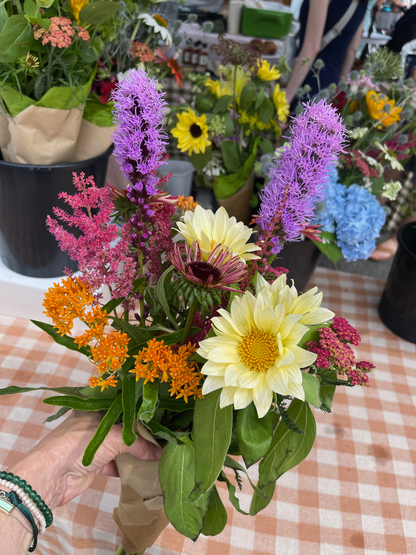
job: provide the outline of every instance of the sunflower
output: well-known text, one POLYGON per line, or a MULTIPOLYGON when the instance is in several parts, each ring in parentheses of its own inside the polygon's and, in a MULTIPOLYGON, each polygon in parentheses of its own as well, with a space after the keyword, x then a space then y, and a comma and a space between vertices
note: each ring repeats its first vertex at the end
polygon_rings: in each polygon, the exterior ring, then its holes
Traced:
MULTIPOLYGON (((316 355, 298 346, 299 342, 309 329, 303 322, 320 323, 325 309, 319 309, 321 296, 314 294, 297 295, 296 289, 283 284, 283 279, 279 278, 270 286, 261 287, 255 297, 249 292, 233 299, 229 310, 219 309, 220 316, 212 318, 213 328, 216 336, 201 341, 198 354, 208 360, 200 371, 207 377, 204 383, 202 393, 206 395, 221 388, 220 407, 234 405, 235 409, 243 409, 253 401, 260 419, 264 417, 272 405, 274 392, 305 400, 301 369, 309 366, 315 362, 316 355)), ((327 320, 334 314, 330 311, 326 311, 327 320)))
POLYGON ((373 90, 369 90, 366 95, 366 102, 371 119, 380 121, 379 129, 383 126, 388 127, 392 124, 400 121, 400 114, 403 108, 395 106, 395 100, 389 99, 385 96, 377 93, 373 90))
POLYGON ((179 121, 176 126, 171 132, 173 136, 178 139, 178 147, 182 152, 186 152, 186 150, 190 156, 194 151, 196 154, 200 153, 204 153, 207 147, 211 145, 211 142, 208 138, 208 127, 206 123, 206 118, 205 114, 198 117, 190 107, 187 112, 179 113, 177 115, 179 121))
POLYGON ((248 243, 252 233, 251 229, 241 222, 237 222, 235 217, 229 217, 224 207, 220 207, 215 214, 210 210, 203 209, 199 204, 194 211, 186 211, 182 218, 183 222, 177 223, 180 232, 188 244, 192 245, 196 240, 201 248, 203 260, 207 260, 214 249, 219 245, 224 249, 228 248, 233 255, 237 255, 245 261, 258 258, 254 253, 261 248, 252 243, 248 243))
POLYGON ((285 92, 281 90, 279 84, 276 84, 274 89, 272 98, 278 116, 279 122, 286 123, 289 112, 289 105, 288 105, 285 92))
POLYGON ((163 17, 158 14, 152 16, 146 13, 139 15, 138 19, 142 19, 147 26, 152 28, 152 30, 155 34, 159 34, 168 46, 172 46, 172 37, 168 29, 168 25, 166 21, 163 17))
POLYGON ((270 63, 266 60, 262 59, 258 68, 257 75, 261 80, 266 81, 273 81, 279 79, 281 75, 279 71, 274 64, 271 68, 270 63))

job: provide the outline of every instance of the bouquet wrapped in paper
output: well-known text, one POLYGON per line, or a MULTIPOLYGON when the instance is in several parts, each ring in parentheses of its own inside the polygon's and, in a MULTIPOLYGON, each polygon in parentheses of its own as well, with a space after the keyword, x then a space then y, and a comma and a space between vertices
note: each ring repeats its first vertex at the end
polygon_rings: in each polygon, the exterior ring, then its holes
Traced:
MULTIPOLYGON (((299 240, 301 233, 312 233, 308 224, 315 199, 321 195, 329 165, 334 163, 343 145, 345 131, 334 109, 323 102, 308 106, 302 118, 294 123, 286 161, 262 196, 258 218, 259 234, 255 242, 250 242, 252 231, 221 208, 215 213, 196 204, 193 199, 168 197, 156 172, 165 161, 164 102, 155 82, 143 71, 130 71, 113 94, 118 129, 114 137, 116 158, 130 183, 125 191, 96 188, 92 177, 76 176, 77 195, 61 194, 73 212, 57 210, 47 223, 60 244, 79 265, 80 275, 69 275, 45 293, 44 311, 53 323, 34 322, 60 344, 84 354, 91 362, 91 379, 77 388, 56 389, 62 394, 45 399, 45 403, 60 407, 58 417, 69 410, 102 411, 102 420, 84 455, 83 464, 88 466, 112 426, 122 422, 124 443, 131 446, 139 435, 164 446, 160 464, 138 462, 124 455, 116 459, 123 486, 120 504, 113 516, 123 532, 123 549, 128 553, 137 553, 152 545, 169 521, 181 535, 196 540, 200 534, 217 535, 225 528, 228 516, 217 489, 217 482, 226 483, 232 505, 243 514, 255 515, 271 502, 277 479, 308 456, 317 434, 313 410, 331 411, 336 387, 368 386, 372 363, 356 360, 352 348, 360 339, 356 329, 322 305, 322 294, 315 287, 303 294, 287 281, 285 269, 270 266, 285 241, 299 240), (236 491, 244 474, 251 483, 253 494, 249 512, 242 510, 236 491), (246 468, 259 462, 258 483, 251 482, 246 468), (60 220, 80 229, 76 236, 63 229, 60 220), (84 322, 84 330, 73 335, 75 319, 84 322), (104 304, 103 294, 109 291, 111 299, 104 304)), ((2 394, 19 392, 17 387, 2 390, 2 394)))

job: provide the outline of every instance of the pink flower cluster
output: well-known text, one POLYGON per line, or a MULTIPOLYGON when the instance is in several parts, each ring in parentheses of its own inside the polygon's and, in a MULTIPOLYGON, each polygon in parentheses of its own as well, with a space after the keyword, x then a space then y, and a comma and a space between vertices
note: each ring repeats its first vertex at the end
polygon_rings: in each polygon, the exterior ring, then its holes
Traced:
MULTIPOLYGON (((57 218, 71 227, 79 228, 80 235, 76 236, 65 229, 54 219, 48 216, 47 224, 51 232, 57 240, 61 249, 67 252, 72 259, 78 262, 79 269, 90 286, 97 292, 104 284, 109 287, 113 298, 125 297, 130 298, 133 290, 133 282, 137 276, 137 264, 135 258, 130 253, 130 224, 120 227, 110 223, 114 208, 109 189, 96 187, 92 176, 86 178, 82 172, 78 177, 74 172, 74 185, 79 192, 73 196, 63 191, 59 196, 74 210, 72 215, 60 208, 54 208, 54 213, 57 218)), ((134 306, 134 301, 130 299, 130 303, 134 306)))
POLYGON ((72 45, 72 39, 77 32, 78 37, 85 41, 89 41, 90 37, 88 31, 77 25, 74 30, 71 19, 63 17, 52 17, 50 20, 49 30, 47 30, 37 24, 33 28, 35 40, 42 38, 42 45, 45 45, 49 43, 54 47, 61 48, 66 48, 72 45))
POLYGON ((335 370, 338 374, 346 376, 352 385, 360 385, 369 387, 369 380, 367 374, 375 367, 372 363, 364 361, 356 361, 354 353, 349 344, 357 346, 361 340, 361 338, 356 330, 343 318, 335 318, 331 327, 324 327, 319 330, 319 339, 307 342, 307 349, 317 355, 315 366, 318 370, 335 370))

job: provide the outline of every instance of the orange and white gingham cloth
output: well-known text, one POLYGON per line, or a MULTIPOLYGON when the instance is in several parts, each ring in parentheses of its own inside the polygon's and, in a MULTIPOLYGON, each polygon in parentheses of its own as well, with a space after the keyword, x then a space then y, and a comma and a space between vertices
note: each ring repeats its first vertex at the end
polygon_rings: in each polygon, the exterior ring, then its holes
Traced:
MULTIPOLYGON (((228 502, 226 490, 220 484, 220 493, 227 507, 228 523, 222 534, 213 538, 202 537, 195 543, 182 537, 170 526, 161 535, 154 546, 146 551, 150 555, 416 555, 416 345, 401 340, 386 329, 378 318, 377 305, 384 282, 370 278, 317 269, 311 281, 324 291, 324 305, 346 318, 357 328, 363 340, 356 351, 360 359, 372 361, 378 368, 370 376, 371 388, 338 388, 332 415, 315 411, 317 423, 317 440, 307 460, 280 478, 274 498, 267 509, 254 518, 238 514, 228 502)), ((84 357, 57 345, 28 321, 2 316, 0 320, 0 388, 12 384, 23 386, 56 386, 85 384, 91 372, 90 364, 84 357)), ((119 544, 117 528, 112 519, 112 512, 118 501, 118 479, 99 477, 90 489, 64 507, 55 510, 55 523, 40 540, 38 555, 113 555, 119 544)), ((0 398, 0 468, 5 468, 28 450, 56 424, 42 424, 53 408, 41 403, 46 391, 0 398)), ((249 504, 248 488, 240 494, 242 507, 247 509, 249 504)), ((254 465, 249 472, 256 479, 257 469, 254 465)))

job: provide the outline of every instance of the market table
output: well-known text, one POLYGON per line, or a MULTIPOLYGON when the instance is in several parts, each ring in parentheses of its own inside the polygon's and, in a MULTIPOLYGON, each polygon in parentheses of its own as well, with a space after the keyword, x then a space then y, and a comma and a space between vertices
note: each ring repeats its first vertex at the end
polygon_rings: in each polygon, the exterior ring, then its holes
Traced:
MULTIPOLYGON (((164 531, 153 548, 147 551, 148 555, 379 555, 416 554, 416 489, 415 476, 416 454, 416 345, 400 340, 385 328, 378 317, 376 308, 383 284, 380 280, 318 268, 311 281, 324 291, 324 304, 357 327, 363 340, 357 350, 360 358, 374 362, 378 368, 371 376, 371 388, 338 389, 332 415, 315 411, 318 429, 316 442, 307 460, 280 478, 275 496, 267 509, 254 518, 242 516, 232 509, 220 484, 220 492, 227 506, 228 524, 222 534, 213 538, 202 537, 195 543, 182 537, 170 526, 164 531)), ((11 384, 37 386, 77 385, 87 383, 91 367, 86 359, 57 345, 27 320, 0 315, 0 388, 11 384)), ((117 528, 112 519, 112 512, 117 503, 119 488, 118 479, 99 477, 89 490, 67 505, 55 511, 55 523, 41 539, 37 554, 42 555, 113 555, 119 543, 117 528)), ((42 424, 53 409, 41 403, 46 393, 35 393, 0 398, 0 464, 3 469, 28 450, 56 424, 42 424)), ((243 509, 248 507, 249 497, 244 489, 241 495, 243 509)), ((249 474, 255 479, 257 468, 252 467, 249 474)))

